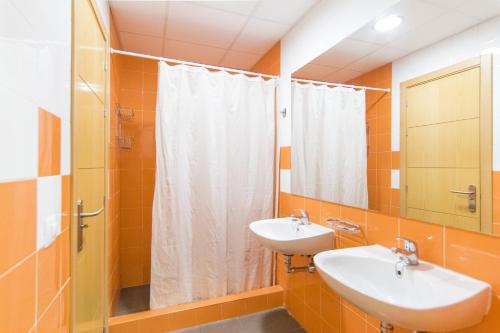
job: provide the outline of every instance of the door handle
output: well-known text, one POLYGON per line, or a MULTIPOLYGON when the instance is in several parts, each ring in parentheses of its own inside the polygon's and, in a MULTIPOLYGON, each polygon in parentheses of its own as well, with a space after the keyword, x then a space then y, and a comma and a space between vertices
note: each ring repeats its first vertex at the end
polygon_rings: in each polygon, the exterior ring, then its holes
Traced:
POLYGON ((103 210, 104 212, 104 207, 101 207, 101 208, 94 212, 88 213, 82 213, 84 212, 79 213, 79 217, 82 218, 93 217, 99 215, 103 210))
POLYGON ((468 190, 469 191, 451 190, 450 191, 451 193, 468 195, 468 207, 469 211, 473 213, 476 212, 476 205, 477 189, 475 185, 469 185, 468 190))
POLYGON ((88 224, 84 224, 83 221, 84 218, 93 217, 98 215, 103 212, 105 208, 104 206, 105 205, 96 211, 87 213, 83 212, 83 200, 79 199, 77 202, 77 251, 80 252, 83 248, 83 229, 88 228, 88 224))

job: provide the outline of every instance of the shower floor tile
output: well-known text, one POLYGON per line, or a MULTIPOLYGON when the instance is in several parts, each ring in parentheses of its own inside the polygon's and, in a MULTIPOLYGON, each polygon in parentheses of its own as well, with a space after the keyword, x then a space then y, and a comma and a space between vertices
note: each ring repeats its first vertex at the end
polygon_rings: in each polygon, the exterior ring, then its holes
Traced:
POLYGON ((120 296, 116 305, 113 311, 113 316, 125 315, 131 313, 149 310, 150 294, 150 286, 148 285, 139 286, 126 288, 121 289, 120 296))
POLYGON ((170 333, 307 333, 297 322, 294 318, 290 316, 284 307, 270 310, 249 315, 216 322, 204 325, 176 331, 170 333))

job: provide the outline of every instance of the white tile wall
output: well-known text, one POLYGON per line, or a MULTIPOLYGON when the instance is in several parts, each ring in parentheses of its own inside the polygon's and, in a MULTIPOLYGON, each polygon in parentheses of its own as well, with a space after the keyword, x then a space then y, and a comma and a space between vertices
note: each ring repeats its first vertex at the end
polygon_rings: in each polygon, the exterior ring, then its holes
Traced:
POLYGON ((61 176, 52 176, 48 177, 41 177, 37 179, 37 249, 48 247, 55 239, 55 238, 60 231, 61 223, 61 176))
POLYGON ((38 106, 58 116, 66 123, 66 133, 63 133, 63 164, 66 173, 69 173, 69 139, 71 59, 71 2, 64 0, 53 0, 49 2, 21 0, 5 0, 0 2, 0 152, 3 157, 0 167, 0 181, 10 181, 37 177, 38 167, 38 106))
POLYGON ((25 100, 36 103, 36 94, 37 50, 38 44, 35 38, 35 33, 33 28, 18 9, 12 5, 9 1, 0 1, 0 75, 1 81, 0 85, 25 100))
POLYGON ((392 170, 391 171, 391 188, 395 189, 399 189, 400 187, 400 170, 394 169, 392 170))
POLYGON ((0 4, 0 153, 2 157, 0 165, 0 182, 28 179, 37 179, 37 248, 49 245, 51 240, 51 232, 47 232, 47 226, 52 225, 52 233, 59 233, 61 218, 61 175, 38 178, 38 108, 42 108, 60 117, 62 126, 61 157, 62 174, 70 174, 70 133, 71 33, 71 1, 65 0, 38 1, 28 0, 2 0, 0 4))
POLYGON ((291 170, 286 169, 282 169, 281 171, 280 169, 280 191, 282 192, 291 193, 291 170))
POLYGON ((71 126, 69 121, 62 120, 61 125, 61 175, 69 175, 71 172, 71 126))
POLYGON ((21 179, 32 179, 37 177, 38 169, 38 114, 36 106, 30 101, 22 98, 10 90, 0 85, 0 156, 2 156, 0 164, 0 182, 21 179))

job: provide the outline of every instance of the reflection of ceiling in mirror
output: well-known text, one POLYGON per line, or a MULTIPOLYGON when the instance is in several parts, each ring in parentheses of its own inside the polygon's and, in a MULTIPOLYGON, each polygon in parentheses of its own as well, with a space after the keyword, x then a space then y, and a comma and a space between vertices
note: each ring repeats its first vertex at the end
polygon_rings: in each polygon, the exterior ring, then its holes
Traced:
POLYGON ((375 21, 370 23, 347 38, 294 73, 294 77, 298 78, 321 81, 345 83, 363 74, 452 35, 462 31, 481 22, 500 14, 500 0, 402 0, 381 16, 394 15, 400 16, 403 20, 402 24, 392 31, 378 32, 373 27, 375 21))

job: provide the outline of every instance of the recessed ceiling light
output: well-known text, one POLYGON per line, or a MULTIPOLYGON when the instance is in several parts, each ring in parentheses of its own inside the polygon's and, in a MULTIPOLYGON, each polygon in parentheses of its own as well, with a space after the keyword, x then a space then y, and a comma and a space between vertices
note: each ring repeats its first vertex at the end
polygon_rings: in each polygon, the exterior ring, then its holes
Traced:
POLYGON ((392 15, 383 18, 377 21, 374 26, 374 29, 380 32, 383 32, 391 30, 395 28, 401 24, 402 22, 402 18, 398 16, 392 15))

